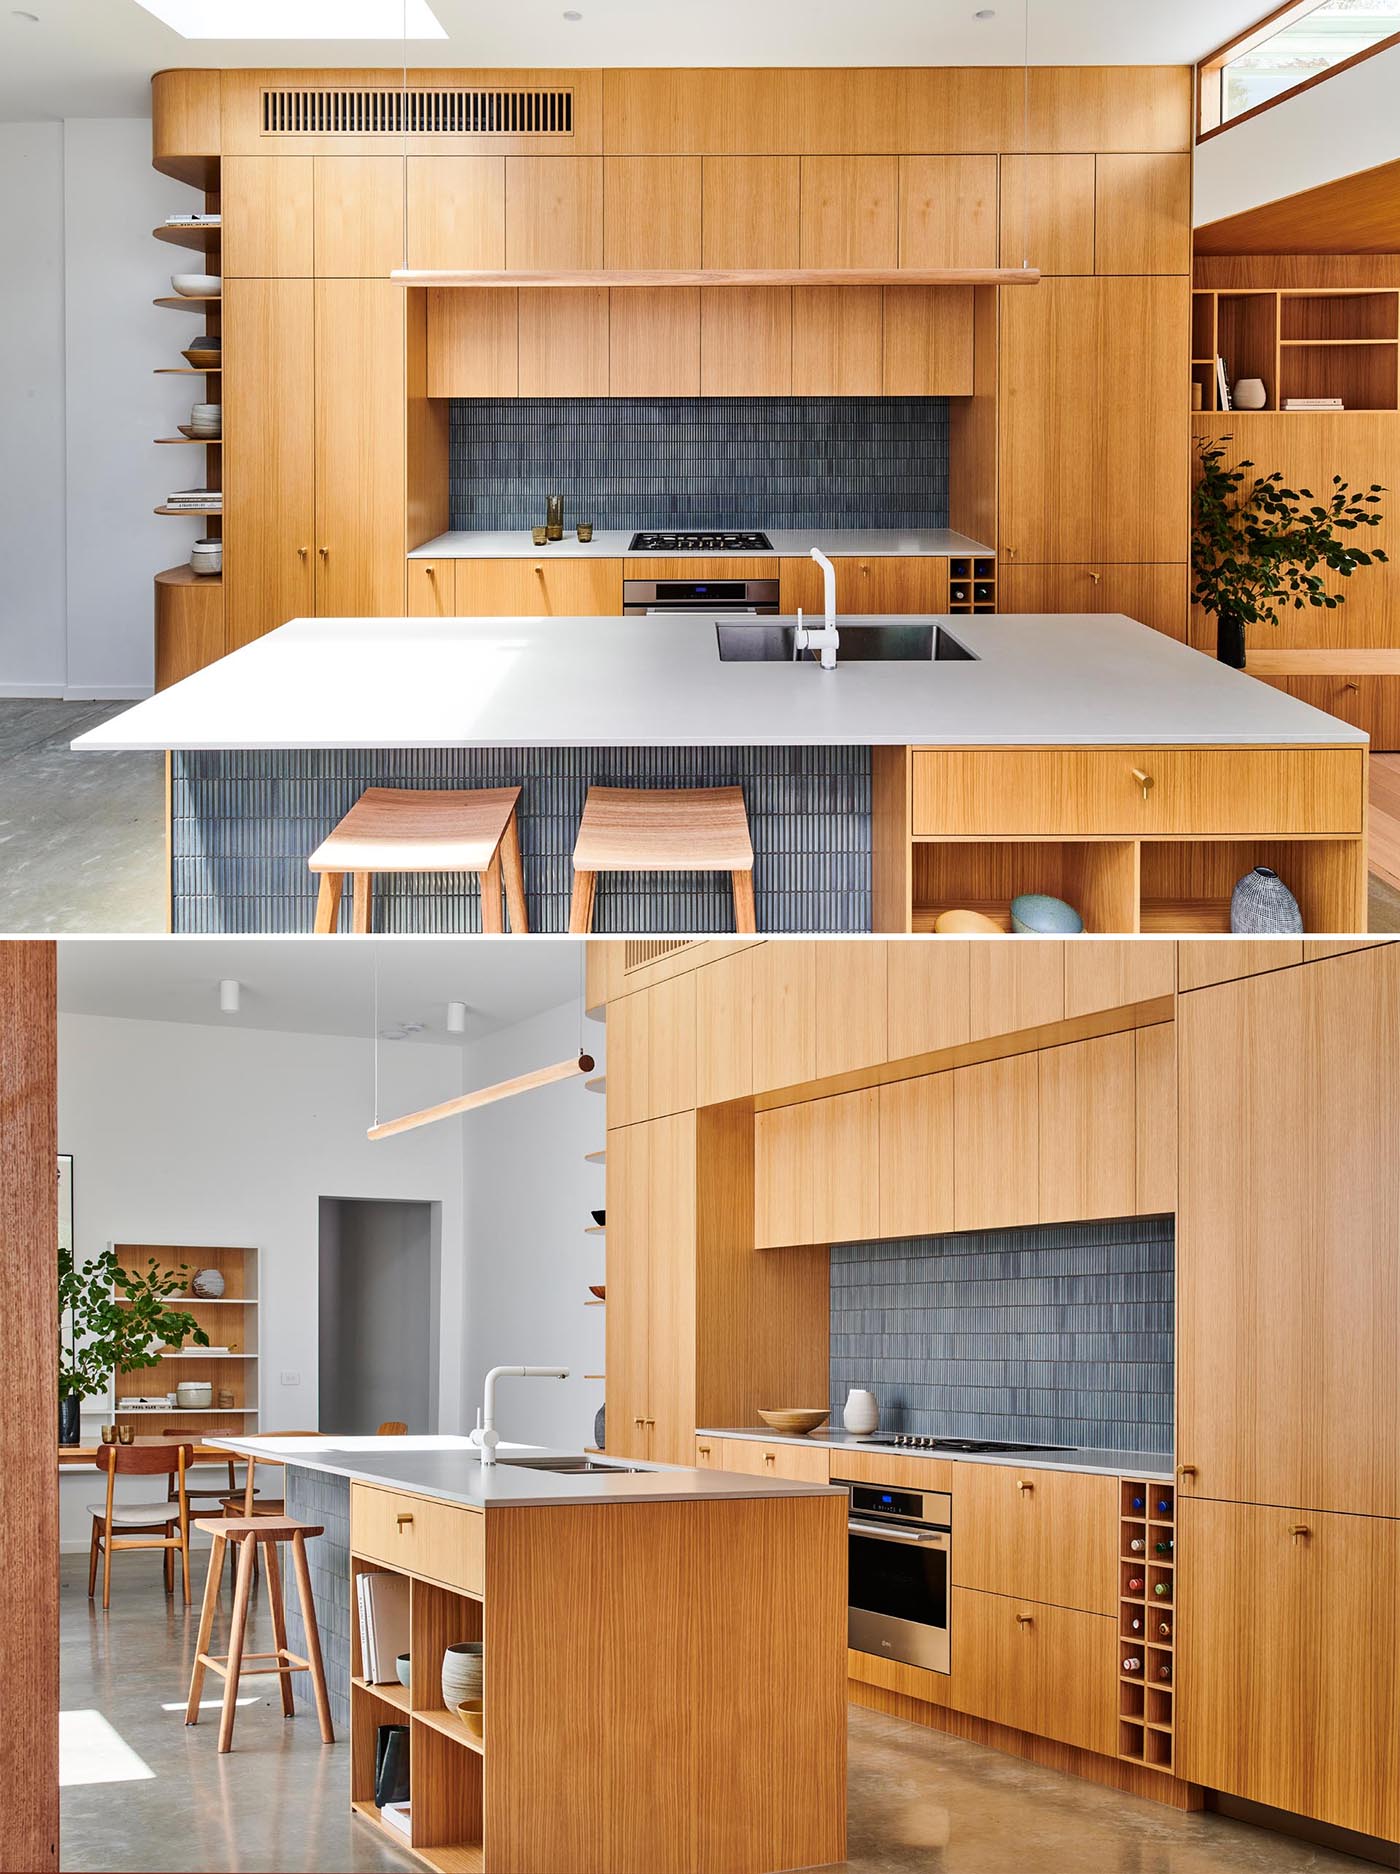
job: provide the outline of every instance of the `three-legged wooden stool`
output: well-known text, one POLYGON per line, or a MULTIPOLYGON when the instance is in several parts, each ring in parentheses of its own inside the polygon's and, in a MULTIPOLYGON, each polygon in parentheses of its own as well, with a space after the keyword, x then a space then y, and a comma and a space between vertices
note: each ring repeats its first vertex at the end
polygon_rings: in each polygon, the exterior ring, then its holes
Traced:
POLYGON ((199 1519, 194 1526, 213 1537, 185 1722, 197 1725, 206 1667, 225 1678, 218 1746, 220 1754, 231 1750, 240 1676, 279 1675, 283 1711, 286 1718, 296 1715, 289 1677, 294 1670, 311 1673, 322 1740, 332 1744, 334 1737, 304 1540, 323 1534, 323 1529, 286 1517, 257 1516, 241 1518, 199 1519), (247 1654, 244 1650, 255 1550, 260 1542, 265 1548, 264 1569, 276 1648, 270 1653, 247 1654), (215 1656, 208 1652, 223 1569, 225 1547, 229 1542, 240 1548, 227 1656, 215 1656), (308 1657, 303 1658, 288 1651, 277 1544, 290 1542, 308 1657), (248 1663, 271 1659, 270 1665, 248 1663))
POLYGON ((314 928, 317 933, 332 933, 337 926, 345 875, 353 877, 353 932, 369 933, 372 919, 372 877, 375 872, 471 872, 480 880, 482 931, 503 932, 501 893, 503 880, 512 932, 528 931, 522 862, 516 811, 521 789, 435 790, 368 788, 307 862, 320 879, 314 928))
POLYGON ((592 930, 597 872, 602 871, 728 871, 732 879, 736 932, 752 933, 756 930, 753 879, 754 856, 740 787, 669 790, 589 787, 573 855, 574 876, 569 931, 582 934, 592 930))

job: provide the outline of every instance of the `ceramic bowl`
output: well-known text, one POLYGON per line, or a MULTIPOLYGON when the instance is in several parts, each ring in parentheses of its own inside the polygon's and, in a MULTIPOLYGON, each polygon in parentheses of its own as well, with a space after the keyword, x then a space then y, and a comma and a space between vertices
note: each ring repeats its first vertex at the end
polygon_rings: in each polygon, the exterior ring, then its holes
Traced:
POLYGON ((759 1409, 758 1415, 763 1422, 777 1432, 793 1435, 804 1435, 814 1430, 829 1418, 829 1409, 825 1407, 815 1408, 759 1409))
POLYGON ((213 1403, 213 1383, 188 1381, 179 1384, 176 1389, 178 1406, 184 1409, 209 1409, 213 1403))
POLYGON ((975 911, 964 909, 951 909, 940 914, 934 924, 934 931, 939 934, 1004 934, 1001 927, 993 919, 975 911))
POLYGON ((482 1697, 484 1683, 484 1649, 481 1640, 453 1644, 445 1650, 442 1663, 441 1684, 444 1707, 454 1711, 463 1700, 482 1697))
POLYGON ((1084 926, 1080 914, 1065 901, 1046 894, 1021 894, 1013 899, 1011 905, 1011 925, 1013 932, 1020 934, 1066 935, 1082 933, 1084 926))
POLYGON ((484 1740, 484 1702, 482 1698, 476 1697, 459 1702, 457 1712, 468 1732, 479 1740, 484 1740))
POLYGON ((396 1670, 399 1683, 408 1689, 410 1683, 410 1654, 406 1652, 396 1656, 396 1670))
POLYGON ((195 542, 190 554, 189 563, 191 570, 200 575, 215 575, 222 572, 222 540, 200 540, 195 542))
POLYGON ((601 1228, 605 1226, 606 1209, 593 1209, 591 1213, 594 1223, 601 1228))
POLYGON ((217 275, 196 273, 177 273, 171 277, 171 285, 176 295, 184 297, 217 297, 221 291, 221 277, 217 275))

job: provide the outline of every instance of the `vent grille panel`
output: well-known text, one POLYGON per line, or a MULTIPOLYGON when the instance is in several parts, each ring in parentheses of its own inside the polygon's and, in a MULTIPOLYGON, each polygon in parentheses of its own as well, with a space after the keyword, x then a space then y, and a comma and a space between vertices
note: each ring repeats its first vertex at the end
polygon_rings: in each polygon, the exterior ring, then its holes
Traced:
POLYGON ((655 939, 651 940, 629 940, 624 943, 624 973, 630 972, 644 967, 692 947, 694 940, 655 939))
POLYGON ((567 89, 531 89, 325 88, 266 88, 262 94, 262 134, 270 136, 441 136, 573 136, 573 92, 567 89))

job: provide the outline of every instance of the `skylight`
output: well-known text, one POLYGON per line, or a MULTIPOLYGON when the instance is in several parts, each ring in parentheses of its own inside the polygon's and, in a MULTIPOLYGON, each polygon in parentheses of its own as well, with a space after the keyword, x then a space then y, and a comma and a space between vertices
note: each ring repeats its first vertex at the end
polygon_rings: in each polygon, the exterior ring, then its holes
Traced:
POLYGON ((1400 40, 1400 0, 1295 0, 1295 4, 1273 11, 1255 27, 1238 36, 1201 63, 1199 130, 1203 136, 1262 110, 1400 40))
POLYGON ((187 39, 239 40, 426 40, 448 37, 426 0, 137 0, 137 4, 187 39))

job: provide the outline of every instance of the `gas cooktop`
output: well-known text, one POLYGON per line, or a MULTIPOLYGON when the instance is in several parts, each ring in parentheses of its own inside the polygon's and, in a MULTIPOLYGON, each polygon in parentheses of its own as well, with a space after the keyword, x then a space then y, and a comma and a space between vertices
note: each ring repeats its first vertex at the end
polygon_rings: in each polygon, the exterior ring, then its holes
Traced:
POLYGON ((1027 1452, 1066 1452, 1075 1448, 1061 1446, 973 1439, 941 1438, 915 1434, 901 1433, 862 1440, 867 1444, 902 1449, 936 1452, 943 1451, 968 1453, 1027 1452))
POLYGON ((632 535, 629 550, 636 552, 667 552, 688 553, 773 551, 768 536, 760 531, 721 531, 709 530, 681 532, 639 532, 632 535))

